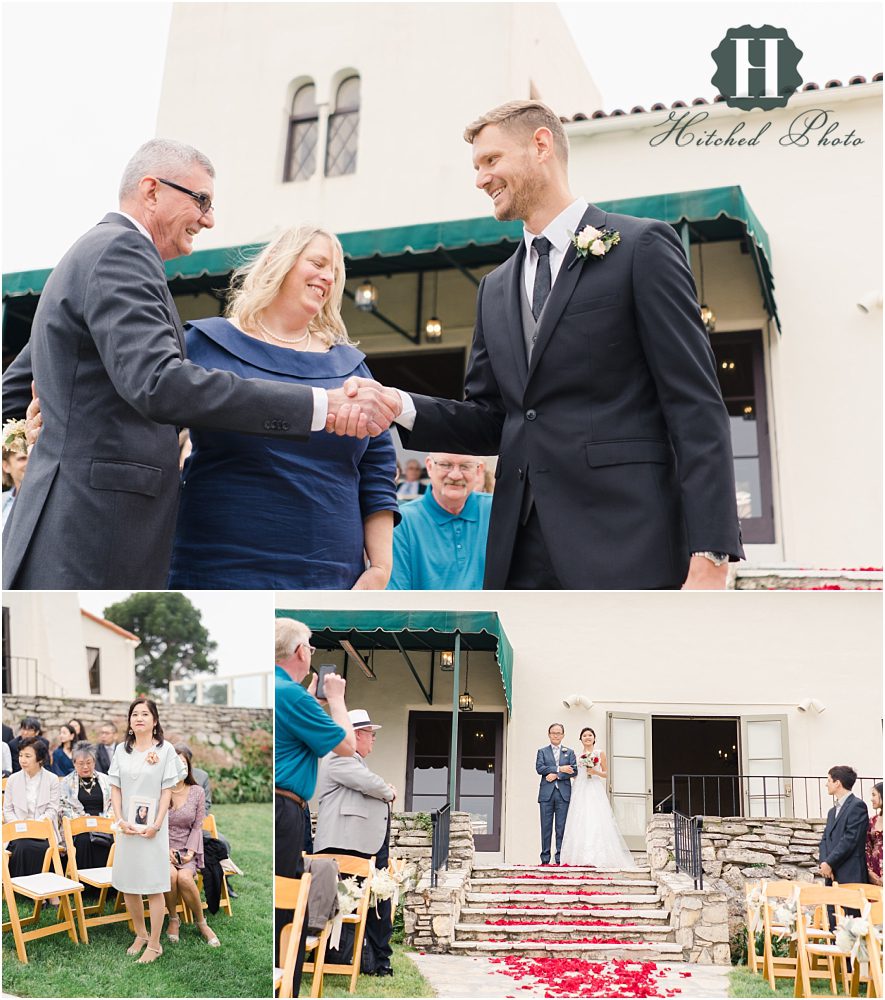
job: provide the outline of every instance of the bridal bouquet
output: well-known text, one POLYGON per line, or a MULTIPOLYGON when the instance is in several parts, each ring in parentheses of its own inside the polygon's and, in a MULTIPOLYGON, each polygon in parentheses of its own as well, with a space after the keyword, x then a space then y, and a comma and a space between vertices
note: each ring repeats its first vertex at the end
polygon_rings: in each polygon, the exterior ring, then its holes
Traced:
POLYGON ((594 751, 582 753, 578 758, 578 764, 583 767, 598 769, 600 764, 600 756, 598 752, 594 751))

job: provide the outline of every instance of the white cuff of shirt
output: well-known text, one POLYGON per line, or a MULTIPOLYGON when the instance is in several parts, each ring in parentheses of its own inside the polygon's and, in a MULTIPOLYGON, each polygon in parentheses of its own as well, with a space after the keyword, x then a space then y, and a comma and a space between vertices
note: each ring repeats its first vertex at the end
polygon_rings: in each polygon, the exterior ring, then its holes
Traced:
POLYGON ((411 396, 401 389, 397 389, 402 403, 402 410, 399 416, 395 418, 395 422, 408 430, 412 430, 417 416, 415 404, 411 396))
POLYGON ((328 397, 325 389, 316 387, 312 387, 313 399, 313 414, 311 426, 311 431, 319 431, 325 429, 325 426, 328 413, 328 397))

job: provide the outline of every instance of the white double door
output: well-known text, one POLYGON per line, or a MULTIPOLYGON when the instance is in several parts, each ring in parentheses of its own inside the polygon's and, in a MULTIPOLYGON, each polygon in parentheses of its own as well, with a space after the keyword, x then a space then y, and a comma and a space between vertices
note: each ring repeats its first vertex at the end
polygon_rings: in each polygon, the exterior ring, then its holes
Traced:
MULTIPOLYGON (((610 711, 607 716, 608 791, 617 823, 631 850, 644 850, 646 829, 653 810, 652 791, 653 783, 652 736, 654 715, 610 711)), ((787 720, 785 716, 740 716, 740 777, 737 781, 743 813, 749 816, 788 816, 792 814, 791 784, 782 777, 789 773, 787 720)))

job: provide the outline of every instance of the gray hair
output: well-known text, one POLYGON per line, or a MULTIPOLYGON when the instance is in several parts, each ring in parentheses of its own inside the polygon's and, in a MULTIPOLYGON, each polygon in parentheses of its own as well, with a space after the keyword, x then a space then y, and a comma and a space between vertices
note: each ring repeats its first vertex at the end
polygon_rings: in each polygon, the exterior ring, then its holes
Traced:
POLYGON ((80 758, 89 757, 96 759, 96 747, 92 744, 86 741, 80 741, 74 745, 72 752, 72 759, 75 761, 80 758))
POLYGON ((311 631, 305 624, 290 618, 277 618, 275 622, 275 658, 277 662, 288 659, 299 645, 310 642, 311 631))
POLYGON ((145 142, 134 154, 124 170, 119 187, 119 198, 121 202, 134 193, 143 177, 153 174, 165 174, 174 179, 189 171, 196 164, 206 170, 210 177, 215 178, 215 170, 210 160, 202 153, 192 146, 173 140, 157 138, 145 142))

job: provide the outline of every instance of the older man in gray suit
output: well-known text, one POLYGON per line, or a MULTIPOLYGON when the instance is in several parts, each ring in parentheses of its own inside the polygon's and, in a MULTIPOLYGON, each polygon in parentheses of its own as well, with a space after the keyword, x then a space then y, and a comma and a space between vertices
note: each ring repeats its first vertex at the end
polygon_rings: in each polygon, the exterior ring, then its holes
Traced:
MULTIPOLYGON (((379 725, 373 724, 366 710, 358 709, 349 712, 356 743, 356 753, 351 757, 341 757, 331 753, 321 760, 317 789, 318 809, 315 843, 315 853, 347 854, 359 857, 376 857, 376 868, 386 868, 389 858, 390 805, 396 798, 396 788, 368 769, 364 759, 372 752, 379 725)), ((363 957, 362 973, 379 976, 394 975, 390 965, 392 925, 390 913, 391 900, 384 900, 369 911, 366 927, 366 950, 363 957)))
POLYGON ((3 532, 3 587, 9 589, 152 589, 165 587, 174 532, 179 489, 177 424, 304 440, 347 406, 349 432, 379 434, 394 415, 380 394, 366 395, 355 410, 341 389, 323 390, 205 370, 185 360, 182 326, 166 282, 163 261, 191 253, 195 236, 214 225, 214 168, 206 156, 190 146, 157 138, 141 146, 127 166, 120 185, 119 206, 73 245, 47 279, 34 319, 30 343, 7 370, 4 381, 4 417, 25 415, 34 379, 44 426, 29 461, 28 474, 3 532))

